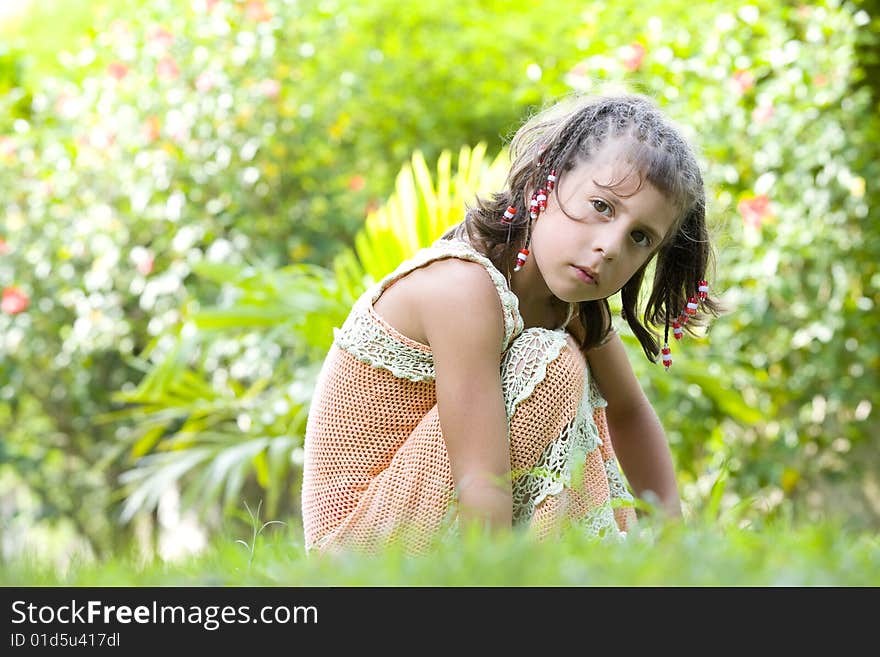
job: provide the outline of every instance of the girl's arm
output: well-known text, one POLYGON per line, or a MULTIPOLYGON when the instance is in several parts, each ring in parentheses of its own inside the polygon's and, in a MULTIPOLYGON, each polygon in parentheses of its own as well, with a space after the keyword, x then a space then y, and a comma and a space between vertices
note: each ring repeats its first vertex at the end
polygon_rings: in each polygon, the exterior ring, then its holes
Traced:
POLYGON ((420 294, 414 304, 417 308, 417 317, 433 353, 436 377, 435 382, 439 417, 459 501, 459 517, 462 523, 479 522, 495 529, 510 528, 512 523, 512 504, 508 426, 503 397, 499 364, 504 333, 502 309, 498 294, 481 264, 449 259, 437 262, 418 272, 420 294))
POLYGON ((592 373, 607 404, 606 415, 613 446, 627 479, 639 498, 643 498, 651 492, 657 496, 660 505, 673 517, 681 517, 680 502, 671 455, 659 420, 636 378, 619 336, 614 333, 606 343, 589 351, 587 356, 592 373))

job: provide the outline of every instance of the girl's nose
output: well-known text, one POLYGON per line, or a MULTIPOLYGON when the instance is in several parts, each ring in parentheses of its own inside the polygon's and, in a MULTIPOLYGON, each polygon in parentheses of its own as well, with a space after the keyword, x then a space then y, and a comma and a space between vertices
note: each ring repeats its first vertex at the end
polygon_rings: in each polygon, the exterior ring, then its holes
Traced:
POLYGON ((611 226, 607 226, 605 230, 600 232, 594 242, 593 250, 601 255, 604 261, 611 261, 619 255, 621 246, 622 237, 611 226))

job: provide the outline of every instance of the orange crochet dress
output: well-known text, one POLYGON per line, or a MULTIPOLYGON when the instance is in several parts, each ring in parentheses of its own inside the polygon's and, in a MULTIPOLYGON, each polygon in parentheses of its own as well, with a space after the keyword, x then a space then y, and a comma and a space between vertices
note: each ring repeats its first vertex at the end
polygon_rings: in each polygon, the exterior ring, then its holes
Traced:
POLYGON ((334 342, 322 366, 310 408, 304 446, 302 509, 306 549, 336 550, 341 548, 374 551, 398 539, 411 553, 423 552, 441 532, 456 530, 454 484, 439 419, 435 393, 433 360, 430 348, 403 336, 377 314, 372 306, 387 287, 410 272, 437 259, 455 257, 482 264, 498 290, 504 311, 505 333, 499 363, 509 427, 514 525, 529 527, 541 538, 572 521, 592 534, 624 533, 636 517, 631 505, 613 504, 614 500, 632 502, 615 458, 604 417, 604 403, 574 338, 563 329, 524 328, 516 297, 493 264, 466 242, 440 239, 408 260, 359 298, 342 327, 334 330, 334 342))

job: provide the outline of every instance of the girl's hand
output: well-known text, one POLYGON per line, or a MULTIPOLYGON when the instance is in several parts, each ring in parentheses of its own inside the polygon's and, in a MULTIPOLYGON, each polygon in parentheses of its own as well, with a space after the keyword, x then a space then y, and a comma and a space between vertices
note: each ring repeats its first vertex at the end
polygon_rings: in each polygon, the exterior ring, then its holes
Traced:
POLYGON ((637 496, 653 503, 659 502, 660 507, 673 517, 681 517, 680 502, 671 454, 660 422, 634 374, 625 350, 619 336, 614 333, 607 343, 586 353, 590 369, 603 396, 607 402, 606 416, 614 450, 630 485, 637 496))

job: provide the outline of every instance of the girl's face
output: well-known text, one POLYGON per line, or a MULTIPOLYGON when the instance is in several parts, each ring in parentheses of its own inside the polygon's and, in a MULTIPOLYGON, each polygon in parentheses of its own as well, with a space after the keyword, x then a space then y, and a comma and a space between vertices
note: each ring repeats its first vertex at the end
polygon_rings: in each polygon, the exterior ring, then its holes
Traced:
POLYGON ((589 161, 583 161, 560 177, 557 193, 549 193, 546 208, 534 223, 530 249, 537 274, 553 295, 566 302, 580 302, 606 298, 619 291, 638 269, 648 261, 675 222, 677 212, 673 204, 652 185, 644 180, 639 188, 640 176, 620 157, 612 141, 589 161))

